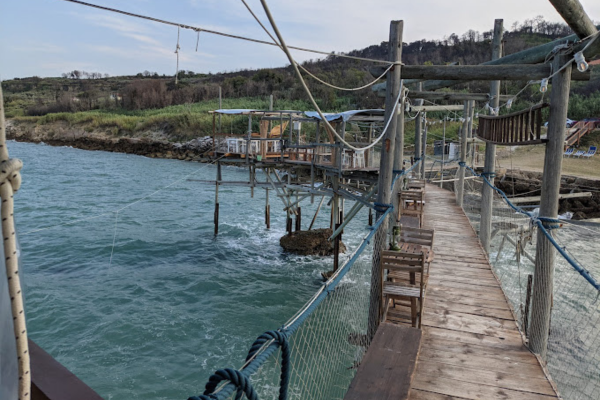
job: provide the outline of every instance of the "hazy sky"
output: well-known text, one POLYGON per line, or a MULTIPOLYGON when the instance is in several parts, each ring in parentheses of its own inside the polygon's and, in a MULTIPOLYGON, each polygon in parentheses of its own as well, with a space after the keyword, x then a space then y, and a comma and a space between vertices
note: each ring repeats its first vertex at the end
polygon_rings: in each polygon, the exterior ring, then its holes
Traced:
MULTIPOLYGON (((169 74, 175 74, 176 58, 177 28, 102 11, 59 0, 1 0, 0 5, 0 75, 2 79, 31 76, 55 76, 76 69, 113 75, 132 74, 146 70, 169 74)), ((462 34, 470 29, 484 31, 492 29, 495 18, 503 18, 507 29, 515 22, 542 15, 549 21, 561 21, 560 17, 547 0, 511 0, 495 1, 483 0, 410 0, 270 0, 270 7, 288 44, 328 51, 347 51, 361 48, 387 40, 390 19, 404 19, 404 42, 422 39, 440 39, 452 33, 462 34)), ((87 0, 93 3, 181 23, 265 40, 269 40, 239 0, 87 0)), ((285 56, 278 48, 200 33, 199 50, 195 50, 197 37, 195 32, 181 29, 180 48, 180 69, 207 72, 231 71, 246 68, 283 66, 288 62, 285 56)), ((592 20, 600 20, 600 0, 581 0, 592 20)), ((258 0, 246 0, 265 23, 266 19, 258 0)), ((294 52, 299 61, 317 57, 303 52, 294 52)))

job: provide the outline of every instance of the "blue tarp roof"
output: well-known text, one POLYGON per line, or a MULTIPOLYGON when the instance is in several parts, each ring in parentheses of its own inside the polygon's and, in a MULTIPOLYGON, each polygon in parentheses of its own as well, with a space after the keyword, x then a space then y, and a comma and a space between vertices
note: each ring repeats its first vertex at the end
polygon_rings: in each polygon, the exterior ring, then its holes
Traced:
MULTIPOLYGON (((333 121, 338 119, 342 119, 343 121, 347 121, 354 116, 361 114, 368 114, 366 115, 379 114, 384 115, 385 110, 381 109, 368 109, 366 110, 351 110, 339 113, 324 113, 324 115, 328 121, 333 121)), ((307 117, 314 118, 321 120, 322 119, 319 114, 315 111, 308 111, 304 113, 307 117)))

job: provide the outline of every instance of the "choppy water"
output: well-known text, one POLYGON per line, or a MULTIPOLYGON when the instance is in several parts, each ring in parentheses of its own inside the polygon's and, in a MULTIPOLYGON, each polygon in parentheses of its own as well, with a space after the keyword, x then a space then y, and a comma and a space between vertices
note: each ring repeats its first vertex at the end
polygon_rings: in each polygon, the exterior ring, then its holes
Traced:
MULTIPOLYGON (((35 341, 106 399, 184 399, 201 391, 209 375, 218 368, 240 366, 251 342, 263 331, 281 326, 320 286, 320 272, 331 268, 331 258, 291 256, 283 253, 278 243, 286 228, 282 203, 271 193, 272 230, 264 230, 264 190, 256 189, 252 200, 248 188, 220 188, 221 215, 219 237, 213 237, 214 187, 184 180, 118 213, 117 222, 114 211, 174 182, 191 173, 193 178, 214 179, 216 167, 173 160, 159 160, 130 155, 9 142, 10 155, 24 160, 23 188, 15 197, 29 333, 35 341), (82 222, 35 231, 104 213, 109 214, 82 222)), ((366 215, 362 214, 346 231, 344 240, 352 249, 365 232, 366 215)), ((232 167, 224 167, 224 179, 247 180, 248 172, 232 167)), ((323 227, 329 225, 329 207, 324 207, 316 225, 323 227)), ((316 206, 303 205, 304 229, 316 206)))

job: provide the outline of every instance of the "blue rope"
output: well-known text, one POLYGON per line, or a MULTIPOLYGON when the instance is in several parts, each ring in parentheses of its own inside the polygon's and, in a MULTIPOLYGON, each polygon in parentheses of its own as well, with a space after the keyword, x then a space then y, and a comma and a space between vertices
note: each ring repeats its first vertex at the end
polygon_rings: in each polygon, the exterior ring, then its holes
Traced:
POLYGON ((408 169, 398 170, 392 170, 395 175, 395 176, 392 182, 391 188, 392 190, 394 186, 398 179, 404 175, 405 175, 412 171, 421 161, 420 157, 419 159, 415 159, 416 162, 410 167, 408 169))
MULTIPOLYGON (((319 294, 312 304, 299 314, 291 324, 284 329, 279 330, 280 333, 285 333, 286 339, 292 336, 293 334, 324 300, 338 285, 361 255, 387 216, 393 211, 393 206, 386 209, 382 216, 377 220, 368 234, 364 239, 352 258, 346 264, 342 266, 338 275, 326 286, 326 290, 319 294)), ((280 343, 275 341, 257 355, 239 373, 247 379, 261 367, 280 346, 280 343)), ((248 394, 244 391, 251 387, 240 385, 240 383, 246 383, 239 376, 235 375, 236 381, 231 381, 222 390, 215 394, 205 392, 203 395, 190 397, 188 400, 223 400, 228 398, 237 388, 242 387, 242 390, 248 398, 248 394)), ((236 371, 227 369, 218 371, 209 378, 208 386, 212 380, 220 379, 223 375, 222 371, 236 371)), ((226 380, 230 380, 227 378, 219 381, 226 380)), ((283 373, 283 364, 282 366, 282 375, 283 373)))
MULTIPOLYGON (((290 376, 290 353, 289 344, 286 331, 273 331, 268 331, 259 336, 252 345, 246 358, 246 362, 254 357, 256 353, 260 350, 267 341, 274 340, 281 348, 282 357, 281 368, 280 389, 279 400, 286 400, 290 376)), ((238 389, 238 395, 241 399, 241 393, 238 389)))
POLYGON ((569 264, 597 290, 600 291, 600 285, 590 274, 586 269, 581 266, 570 256, 563 249, 554 239, 548 230, 559 228, 560 220, 554 218, 534 216, 533 213, 525 211, 521 208, 514 205, 503 191, 490 183, 484 174, 477 174, 471 167, 466 166, 473 175, 482 177, 485 183, 494 190, 501 195, 505 202, 515 211, 529 217, 532 222, 536 224, 550 242, 569 264))
POLYGON ((250 400, 258 400, 258 396, 252 386, 248 377, 243 372, 227 368, 218 370, 210 377, 208 382, 205 387, 205 391, 203 395, 190 397, 188 400, 213 400, 219 398, 212 394, 220 382, 226 380, 230 381, 238 390, 238 394, 236 395, 236 399, 241 399, 243 393, 250 400))
POLYGON ((374 207, 375 211, 379 213, 383 213, 387 210, 391 208, 393 209, 393 205, 391 204, 389 204, 374 202, 374 207))

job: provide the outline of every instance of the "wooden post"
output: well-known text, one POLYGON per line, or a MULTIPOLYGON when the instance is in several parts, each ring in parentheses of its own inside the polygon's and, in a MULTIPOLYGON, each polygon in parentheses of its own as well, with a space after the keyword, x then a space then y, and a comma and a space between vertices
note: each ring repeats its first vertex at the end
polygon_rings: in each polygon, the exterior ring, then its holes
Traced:
POLYGON ((301 231, 301 207, 298 206, 296 209, 297 211, 296 216, 295 227, 295 231, 297 232, 301 231))
MULTIPOLYGON (((471 101, 470 104, 470 110, 469 114, 468 127, 467 137, 470 141, 473 137, 473 124, 475 105, 475 101, 471 101)), ((474 165, 474 159, 475 147, 474 143, 469 143, 467 153, 471 155, 471 166, 473 169, 474 165)))
POLYGON ((402 97, 398 106, 398 111, 396 118, 396 141, 394 150, 393 170, 398 171, 403 170, 404 148, 404 113, 405 101, 404 97, 402 97))
POLYGON ((217 167, 215 196, 215 200, 214 223, 214 235, 216 236, 218 235, 219 213, 219 183, 222 179, 221 168, 221 164, 219 160, 217 163, 217 167))
POLYGON ((443 182, 444 166, 445 160, 446 140, 446 130, 447 114, 444 118, 443 123, 443 130, 442 151, 442 157, 440 169, 440 188, 443 188, 443 182))
MULTIPOLYGON (((421 159, 422 155, 422 148, 421 139, 422 131, 421 116, 419 112, 415 118, 415 131, 414 148, 415 146, 414 160, 421 159)), ((423 99, 419 99, 415 101, 415 106, 423 106, 423 99)), ((423 84, 420 81, 417 85, 417 90, 422 91, 423 84)), ((419 177, 422 178, 420 172, 421 168, 419 168, 419 177)), ((424 159, 420 161, 424 164, 424 159)))
MULTIPOLYGON (((479 236, 482 245, 485 251, 489 254, 491 237, 491 228, 493 197, 493 189, 488 185, 484 183, 482 186, 481 213, 479 236)), ((495 171, 496 149, 496 144, 486 143, 484 174, 491 184, 494 184, 493 175, 495 171)), ((503 24, 502 19, 495 20, 492 60, 501 58, 502 48, 503 24)), ((490 95, 491 99, 490 104, 490 113, 493 113, 492 109, 498 109, 499 103, 500 81, 493 81, 491 84, 490 95)))
MULTIPOLYGON (((365 151, 365 165, 368 169, 372 166, 372 157, 373 151, 371 148, 365 151)), ((373 137, 373 123, 371 122, 369 126, 367 144, 371 144, 373 137)))
POLYGON ((266 196, 265 215, 265 220, 266 228, 269 229, 270 229, 270 213, 269 194, 269 190, 267 187, 266 192, 266 196))
POLYGON ((423 115, 419 114, 419 123, 422 124, 423 128, 421 140, 422 155, 421 156, 421 165, 420 167, 421 173, 420 175, 422 179, 425 179, 425 168, 426 156, 427 136, 427 132, 428 128, 426 122, 426 113, 423 113, 423 115))
MULTIPOLYGON (((219 88, 219 109, 222 109, 222 89, 220 85, 219 88)), ((218 121, 219 133, 222 133, 221 124, 221 114, 219 114, 218 121)))
MULTIPOLYGON (((465 119, 462 127, 461 134, 461 138, 460 159, 461 163, 466 163, 467 151, 468 124, 470 112, 470 107, 471 101, 464 101, 464 110, 463 115, 465 119)), ((461 208, 463 204, 464 192, 464 188, 465 166, 460 165, 458 172, 458 180, 459 178, 457 189, 457 206, 458 204, 461 208)))
MULTIPOLYGON (((548 128, 548 140, 546 147, 539 216, 542 217, 556 219, 558 214, 559 196, 565 134, 565 127, 567 115, 570 85, 570 74, 573 64, 569 65, 553 77, 548 128)), ((546 355, 550 322, 553 285, 555 249, 542 231, 538 229, 537 237, 536 258, 534 273, 534 283, 532 297, 532 309, 530 335, 530 349, 544 359, 546 355)), ((567 55, 558 54, 553 61, 554 70, 557 71, 571 59, 567 55)))
POLYGON ((252 125, 252 116, 250 113, 248 116, 248 129, 246 143, 246 164, 249 164, 249 155, 251 143, 252 125))
POLYGON ((528 273, 527 288, 526 295, 526 299, 523 317, 523 330, 526 338, 528 336, 529 313, 530 308, 532 287, 533 275, 528 273))
MULTIPOLYGON (((378 203, 387 204, 391 203, 391 186, 393 174, 393 157, 395 153, 396 126, 397 122, 394 113, 396 99, 400 90, 401 76, 401 69, 398 64, 387 75, 387 80, 385 110, 385 120, 390 119, 390 123, 382 142, 377 198, 378 203)), ((382 277, 380 261, 380 255, 387 243, 387 221, 384 221, 375 234, 373 252, 373 261, 371 279, 369 314, 367 337, 369 341, 373 338, 380 321, 382 308, 382 277)), ((392 21, 390 27, 389 46, 390 62, 401 62, 403 25, 403 21, 392 21)), ((377 212, 378 219, 382 216, 382 212, 377 212)))

